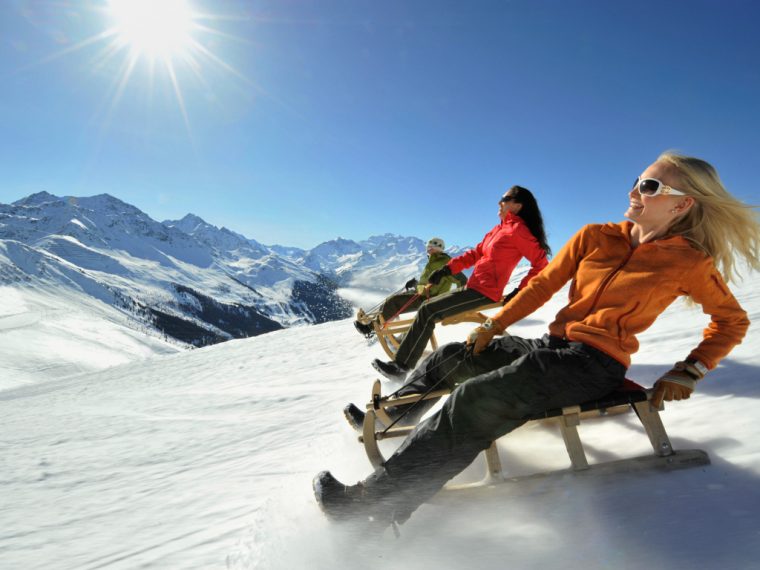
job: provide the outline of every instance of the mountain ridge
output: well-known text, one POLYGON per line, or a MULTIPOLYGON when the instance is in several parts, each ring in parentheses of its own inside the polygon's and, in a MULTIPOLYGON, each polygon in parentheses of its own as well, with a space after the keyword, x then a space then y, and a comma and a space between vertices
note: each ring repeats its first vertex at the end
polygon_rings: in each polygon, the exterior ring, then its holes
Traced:
POLYGON ((339 294, 339 288, 357 287, 385 294, 420 272, 426 260, 422 239, 381 233, 359 242, 339 237, 308 250, 280 245, 267 246, 230 229, 215 227, 193 212, 178 220, 156 221, 136 207, 106 193, 87 197, 59 196, 41 190, 0 208, 0 284, 62 286, 74 289, 125 312, 156 332, 196 347, 291 326, 320 323, 348 317, 354 312, 350 303, 339 294), (246 318, 255 324, 246 327, 246 318))

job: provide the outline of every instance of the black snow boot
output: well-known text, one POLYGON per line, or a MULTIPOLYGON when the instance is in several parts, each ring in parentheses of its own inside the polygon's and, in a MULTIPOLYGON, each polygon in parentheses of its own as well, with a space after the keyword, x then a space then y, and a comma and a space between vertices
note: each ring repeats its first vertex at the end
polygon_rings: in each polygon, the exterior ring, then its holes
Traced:
POLYGON ((369 339, 373 337, 375 333, 372 324, 368 323, 363 323, 359 321, 354 321, 354 325, 357 330, 364 336, 369 339))
POLYGON ((343 412, 345 417, 348 422, 354 429, 358 431, 362 431, 365 417, 365 413, 354 404, 351 403, 344 407, 343 412))
POLYGON ((316 500, 323 512, 331 519, 337 521, 345 521, 353 519, 369 518, 364 512, 367 507, 363 507, 362 500, 364 489, 361 483, 351 486, 346 486, 332 476, 329 471, 322 471, 313 478, 313 489, 316 500))
POLYGON ((377 528, 382 529, 397 522, 405 522, 412 512, 406 512, 402 505, 394 506, 400 497, 398 490, 382 467, 365 480, 354 485, 345 485, 339 481, 328 471, 322 471, 313 478, 313 488, 315 497, 321 509, 329 519, 338 522, 368 523, 377 528))
POLYGON ((386 362, 376 358, 372 363, 373 367, 387 378, 391 380, 403 381, 409 372, 409 369, 393 361, 386 362))

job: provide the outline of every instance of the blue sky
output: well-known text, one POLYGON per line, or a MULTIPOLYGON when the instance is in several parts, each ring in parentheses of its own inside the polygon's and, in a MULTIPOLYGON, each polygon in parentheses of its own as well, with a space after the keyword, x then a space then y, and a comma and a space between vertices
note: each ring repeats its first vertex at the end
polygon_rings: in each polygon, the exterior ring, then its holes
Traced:
POLYGON ((750 203, 760 202, 756 172, 760 154, 760 4, 749 0, 600 2, 564 0, 466 1, 189 1, 206 29, 192 31, 194 40, 215 57, 194 54, 195 66, 173 59, 177 91, 160 61, 155 64, 152 79, 147 58, 139 59, 117 98, 128 49, 110 53, 108 40, 80 44, 112 25, 107 2, 6 0, 0 4, 0 202, 9 203, 36 191, 79 196, 110 193, 160 220, 178 218, 190 212, 262 242, 309 247, 338 236, 356 240, 388 232, 427 238, 435 234, 457 245, 475 244, 497 221, 497 198, 513 183, 529 187, 539 199, 552 246, 557 249, 584 223, 621 220, 632 180, 664 149, 675 149, 712 161, 731 191, 750 203))

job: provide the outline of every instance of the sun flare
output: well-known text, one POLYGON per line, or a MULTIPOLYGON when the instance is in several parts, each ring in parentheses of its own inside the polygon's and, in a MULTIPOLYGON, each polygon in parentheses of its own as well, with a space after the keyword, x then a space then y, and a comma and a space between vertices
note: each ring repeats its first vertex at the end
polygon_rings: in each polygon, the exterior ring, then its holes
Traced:
POLYGON ((138 55, 153 59, 160 58, 165 60, 183 54, 189 50, 192 42, 191 32, 194 26, 193 12, 185 0, 110 0, 109 5, 111 15, 114 21, 117 38, 138 55))
MULTIPOLYGON (((189 135, 191 131, 185 93, 196 94, 195 102, 213 100, 215 89, 224 86, 220 72, 254 89, 258 88, 247 77, 222 57, 219 52, 221 42, 228 39, 238 43, 246 41, 225 32, 218 24, 245 19, 241 16, 215 13, 201 7, 205 0, 103 0, 91 12, 104 26, 101 31, 69 45, 43 59, 40 63, 48 63, 76 52, 100 48, 91 62, 91 69, 98 74, 111 74, 110 105, 104 106, 105 126, 130 86, 139 88, 147 97, 141 99, 151 105, 156 100, 153 95, 168 86, 172 91, 189 135), (214 74, 214 81, 209 80, 209 74, 214 74)), ((59 2, 65 8, 69 2, 59 2)))

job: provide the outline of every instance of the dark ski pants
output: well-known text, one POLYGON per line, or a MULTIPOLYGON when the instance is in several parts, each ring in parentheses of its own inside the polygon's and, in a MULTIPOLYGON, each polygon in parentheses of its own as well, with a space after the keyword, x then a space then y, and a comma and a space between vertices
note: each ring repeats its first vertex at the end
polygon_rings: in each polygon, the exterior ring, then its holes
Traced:
POLYGON ((395 362, 408 369, 413 368, 421 356, 434 331, 435 324, 445 318, 494 302, 490 299, 473 289, 463 289, 439 295, 422 304, 409 330, 400 345, 395 356, 395 362))
POLYGON ((386 321, 394 316, 404 308, 404 312, 416 310, 427 298, 423 295, 419 295, 415 292, 402 292, 387 297, 380 309, 380 313, 386 321))
MULTIPOLYGON (((402 522, 420 505, 441 489, 445 483, 463 470, 495 440, 525 423, 524 418, 551 408, 567 406, 602 397, 619 388, 625 377, 625 367, 614 359, 587 345, 547 336, 540 339, 530 340, 514 337, 496 338, 482 354, 458 360, 450 356, 464 352, 461 344, 454 343, 440 348, 420 366, 429 372, 420 375, 415 373, 415 381, 431 386, 446 375, 444 382, 458 385, 440 411, 418 425, 381 469, 386 489, 384 501, 393 503, 397 521, 402 522)), ((377 478, 377 473, 367 481, 377 478)))

